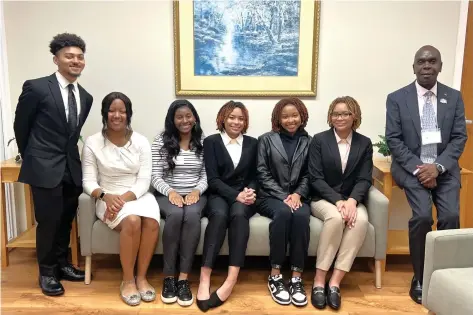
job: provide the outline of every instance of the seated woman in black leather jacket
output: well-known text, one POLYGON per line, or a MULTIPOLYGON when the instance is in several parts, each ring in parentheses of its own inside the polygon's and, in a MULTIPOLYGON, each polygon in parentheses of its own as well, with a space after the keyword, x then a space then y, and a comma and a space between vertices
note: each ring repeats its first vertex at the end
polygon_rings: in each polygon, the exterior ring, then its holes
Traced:
POLYGON ((280 304, 294 304, 300 306, 308 304, 301 277, 307 255, 310 236, 309 224, 310 216, 310 208, 308 204, 309 188, 307 157, 309 144, 311 138, 304 129, 307 123, 308 117, 307 109, 301 100, 297 98, 286 98, 279 101, 273 109, 272 118, 272 131, 261 135, 258 142, 257 175, 260 189, 256 203, 260 214, 273 220, 269 225, 270 243, 270 252, 271 274, 268 278, 268 288, 274 301, 280 304), (280 271, 285 259, 289 241, 290 239, 290 261, 292 273, 292 277, 287 288, 280 271))

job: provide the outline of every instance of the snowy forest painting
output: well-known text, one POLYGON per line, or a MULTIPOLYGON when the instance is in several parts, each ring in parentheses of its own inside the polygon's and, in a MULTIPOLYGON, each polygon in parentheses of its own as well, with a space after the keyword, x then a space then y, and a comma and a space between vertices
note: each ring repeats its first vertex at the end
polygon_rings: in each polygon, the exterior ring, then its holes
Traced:
POLYGON ((299 34, 300 14, 301 4, 300 0, 282 1, 245 1, 235 0, 203 1, 193 1, 194 60, 194 76, 272 76, 289 77, 298 75, 299 34))

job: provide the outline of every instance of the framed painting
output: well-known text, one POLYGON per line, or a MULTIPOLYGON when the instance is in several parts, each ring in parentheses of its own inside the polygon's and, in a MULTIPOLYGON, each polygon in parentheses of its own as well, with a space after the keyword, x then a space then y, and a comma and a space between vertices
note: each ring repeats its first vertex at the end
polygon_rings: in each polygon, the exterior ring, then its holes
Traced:
POLYGON ((319 34, 320 2, 311 0, 248 1, 234 0, 206 0, 190 1, 174 1, 175 91, 178 96, 316 96, 319 34))

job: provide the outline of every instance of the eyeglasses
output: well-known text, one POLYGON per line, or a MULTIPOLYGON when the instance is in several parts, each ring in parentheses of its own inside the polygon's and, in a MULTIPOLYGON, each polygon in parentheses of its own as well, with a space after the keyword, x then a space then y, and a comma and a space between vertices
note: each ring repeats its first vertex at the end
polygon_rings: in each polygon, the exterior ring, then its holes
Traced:
POLYGON ((351 112, 344 112, 340 113, 336 112, 332 112, 334 113, 331 113, 331 117, 335 119, 339 118, 340 117, 344 118, 345 119, 353 115, 352 114, 351 112))

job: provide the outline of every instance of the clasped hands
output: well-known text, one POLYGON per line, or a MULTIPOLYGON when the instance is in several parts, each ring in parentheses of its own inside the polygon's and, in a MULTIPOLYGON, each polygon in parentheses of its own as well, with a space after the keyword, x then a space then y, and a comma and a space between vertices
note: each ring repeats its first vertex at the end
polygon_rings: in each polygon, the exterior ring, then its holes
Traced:
POLYGON ((348 228, 352 229, 355 225, 356 220, 357 216, 357 202, 354 198, 349 198, 349 199, 345 201, 341 200, 337 201, 336 204, 337 209, 340 213, 348 228))
POLYGON ((437 184, 436 178, 438 177, 439 173, 435 164, 423 164, 417 166, 417 170, 418 170, 415 176, 416 176, 423 186, 428 189, 432 189, 436 188, 437 184))
POLYGON ((103 218, 113 221, 118 213, 123 207, 126 202, 121 195, 116 195, 108 193, 104 195, 103 200, 106 204, 106 210, 103 218))
POLYGON ((184 197, 175 191, 174 190, 170 192, 168 197, 171 204, 175 205, 179 207, 183 207, 185 205, 189 205, 187 206, 194 204, 198 202, 200 198, 200 191, 196 189, 194 189, 188 194, 184 197))
POLYGON ((301 196, 299 194, 295 193, 288 195, 287 197, 283 202, 290 207, 292 211, 296 211, 298 209, 302 206, 301 199, 300 201, 301 196))
POLYGON ((240 192, 237 196, 236 201, 237 201, 246 205, 251 205, 255 202, 256 198, 256 194, 254 190, 255 189, 245 187, 243 191, 240 192))

